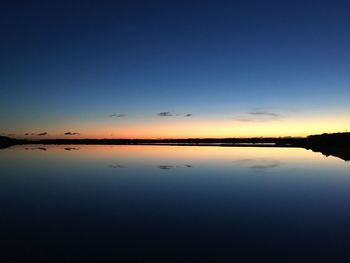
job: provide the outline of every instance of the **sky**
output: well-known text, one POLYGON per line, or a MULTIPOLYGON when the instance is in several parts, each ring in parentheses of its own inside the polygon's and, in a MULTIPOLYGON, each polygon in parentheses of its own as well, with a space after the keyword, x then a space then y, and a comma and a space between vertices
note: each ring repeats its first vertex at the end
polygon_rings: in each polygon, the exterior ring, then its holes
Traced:
POLYGON ((151 138, 298 136, 328 132, 342 132, 350 129, 350 1, 300 1, 296 0, 290 1, 129 1, 12 1, 1 1, 0 16, 0 134, 21 138, 151 138))

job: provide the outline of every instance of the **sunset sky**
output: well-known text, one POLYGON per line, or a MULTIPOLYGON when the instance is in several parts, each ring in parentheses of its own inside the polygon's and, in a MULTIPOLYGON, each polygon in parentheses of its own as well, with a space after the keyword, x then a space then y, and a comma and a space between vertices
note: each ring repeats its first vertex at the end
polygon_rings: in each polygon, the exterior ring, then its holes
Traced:
POLYGON ((178 1, 21 1, 1 1, 0 16, 1 39, 0 44, 0 134, 22 138, 160 138, 214 137, 299 136, 327 132, 338 132, 350 130, 350 1, 178 1))

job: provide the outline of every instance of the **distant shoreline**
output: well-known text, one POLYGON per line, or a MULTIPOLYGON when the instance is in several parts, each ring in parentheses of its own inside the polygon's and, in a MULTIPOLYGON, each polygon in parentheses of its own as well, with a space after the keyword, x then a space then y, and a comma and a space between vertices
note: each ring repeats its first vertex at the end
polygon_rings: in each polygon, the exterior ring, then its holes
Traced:
POLYGON ((295 148, 303 148, 312 150, 316 152, 320 152, 326 156, 333 155, 346 161, 350 161, 350 133, 334 133, 332 134, 312 135, 305 138, 225 138, 219 139, 215 138, 197 139, 199 138, 179 139, 54 139, 32 140, 20 140, 2 136, 0 136, 0 148, 5 148, 16 145, 71 145, 147 145, 170 146, 207 146, 230 147, 272 147, 295 148))

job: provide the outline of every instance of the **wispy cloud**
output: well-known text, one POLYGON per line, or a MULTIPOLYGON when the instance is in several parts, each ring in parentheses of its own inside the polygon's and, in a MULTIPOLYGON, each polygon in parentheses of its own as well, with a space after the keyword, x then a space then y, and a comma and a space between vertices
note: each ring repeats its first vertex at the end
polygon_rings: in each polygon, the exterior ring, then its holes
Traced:
POLYGON ((156 115, 163 117, 168 117, 173 116, 173 113, 169 112, 161 112, 156 115))
POLYGON ((255 108, 254 110, 248 112, 242 116, 234 117, 233 119, 240 122, 258 122, 275 121, 280 119, 284 117, 284 116, 277 112, 264 110, 259 108, 255 108))
POLYGON ((167 112, 163 112, 157 113, 157 116, 164 117, 179 116, 188 117, 192 117, 193 115, 192 113, 188 113, 183 115, 183 114, 176 113, 176 114, 172 112, 166 111, 167 112))
POLYGON ((255 119, 243 118, 233 118, 234 120, 242 122, 253 122, 254 120, 255 119))
POLYGON ((108 117, 113 118, 121 118, 126 116, 126 114, 111 114, 109 115, 108 116, 108 117))
POLYGON ((40 133, 25 133, 26 136, 30 136, 28 135, 33 136, 44 136, 48 134, 47 132, 42 132, 40 133))
POLYGON ((67 136, 71 136, 80 135, 80 133, 76 132, 65 132, 64 135, 67 136))
POLYGON ((249 114, 255 116, 269 117, 272 118, 280 118, 281 116, 282 115, 273 112, 265 111, 252 111, 247 114, 249 114))

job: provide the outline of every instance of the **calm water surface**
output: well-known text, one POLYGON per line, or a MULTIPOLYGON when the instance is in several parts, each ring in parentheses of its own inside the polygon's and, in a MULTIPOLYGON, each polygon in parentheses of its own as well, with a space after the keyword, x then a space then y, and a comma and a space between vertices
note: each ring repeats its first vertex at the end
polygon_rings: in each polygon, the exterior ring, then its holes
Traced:
POLYGON ((130 260, 138 262, 170 261, 189 262, 350 262, 350 163, 303 149, 238 147, 117 146, 34 146, 18 146, 0 150, 0 214, 1 252, 2 262, 22 262, 37 261, 82 262, 86 260, 98 262, 124 262, 130 260))

